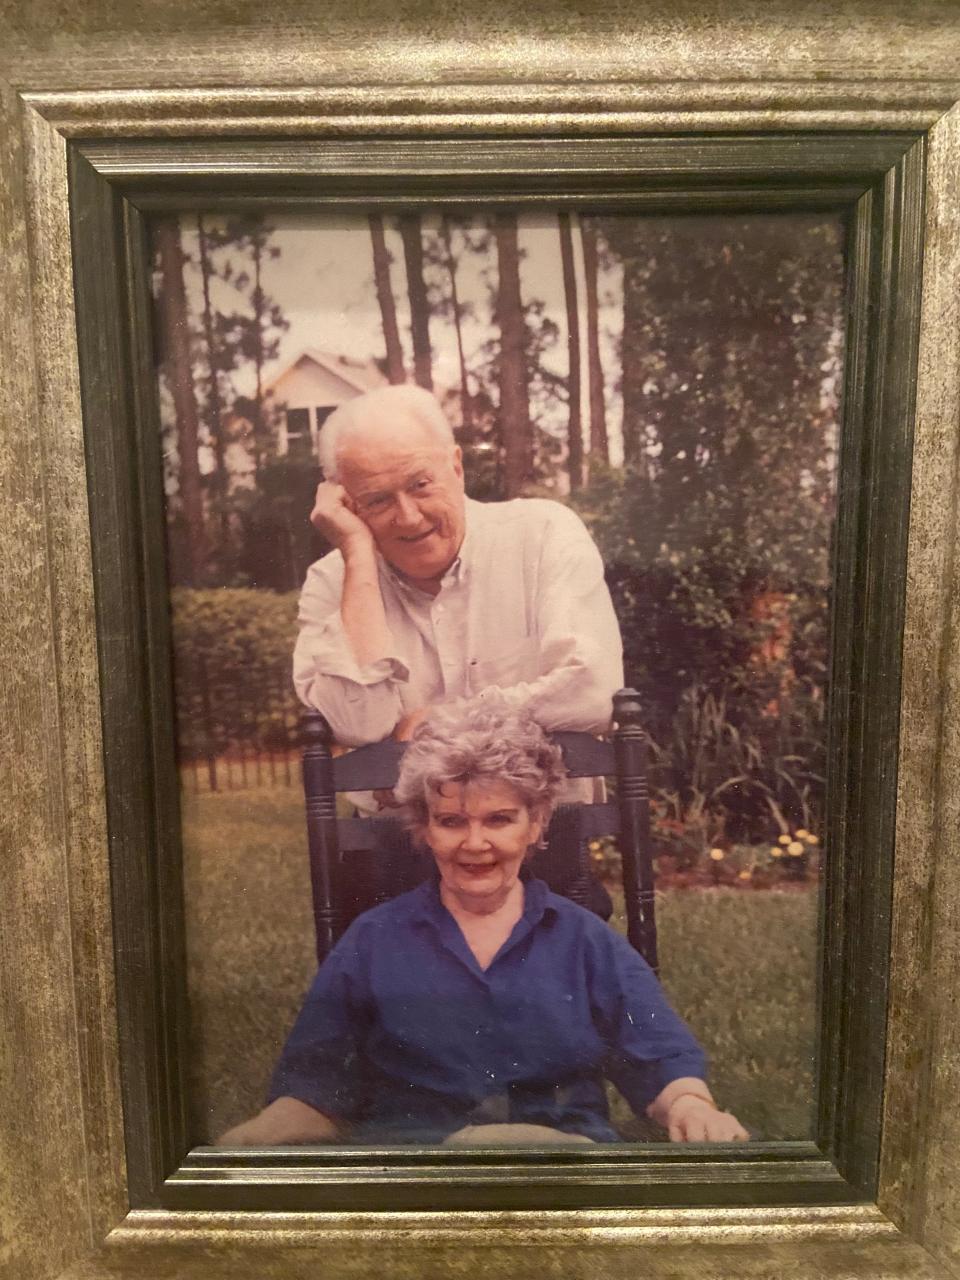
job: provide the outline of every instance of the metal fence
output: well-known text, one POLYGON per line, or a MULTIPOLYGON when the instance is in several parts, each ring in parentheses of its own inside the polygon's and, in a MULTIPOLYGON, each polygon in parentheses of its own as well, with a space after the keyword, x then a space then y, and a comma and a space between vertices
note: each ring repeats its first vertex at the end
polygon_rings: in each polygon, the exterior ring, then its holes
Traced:
POLYGON ((183 785, 194 792, 299 786, 301 781, 298 742, 298 718, 300 705, 291 686, 288 668, 275 671, 262 668, 245 676, 212 672, 202 655, 178 665, 175 681, 176 692, 178 757, 183 785))

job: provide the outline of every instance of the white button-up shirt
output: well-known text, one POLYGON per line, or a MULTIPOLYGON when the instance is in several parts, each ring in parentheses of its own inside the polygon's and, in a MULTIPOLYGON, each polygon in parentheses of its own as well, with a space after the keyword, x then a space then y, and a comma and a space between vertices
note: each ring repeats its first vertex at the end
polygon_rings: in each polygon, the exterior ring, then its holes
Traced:
POLYGON ((455 697, 477 695, 494 686, 513 704, 526 705, 543 728, 603 732, 610 724, 613 693, 623 685, 621 638, 598 551, 578 515, 562 504, 542 498, 483 504, 467 499, 465 538, 435 597, 410 586, 379 557, 379 582, 394 650, 385 658, 360 667, 343 628, 340 610, 344 573, 342 554, 335 550, 309 568, 300 599, 299 634, 294 656, 294 682, 301 701, 323 712, 340 744, 353 746, 384 739, 407 712, 455 697))

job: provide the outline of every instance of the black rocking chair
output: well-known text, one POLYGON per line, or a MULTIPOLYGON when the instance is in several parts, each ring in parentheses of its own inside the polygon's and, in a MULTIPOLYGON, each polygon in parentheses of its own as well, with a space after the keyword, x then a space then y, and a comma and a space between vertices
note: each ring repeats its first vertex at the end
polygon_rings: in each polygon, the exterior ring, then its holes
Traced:
MULTIPOLYGON (((425 879, 434 865, 428 854, 416 848, 408 833, 396 817, 338 818, 336 810, 337 792, 388 789, 395 784, 404 744, 386 740, 333 757, 331 729, 320 712, 303 711, 301 725, 308 842, 318 958, 321 963, 350 922, 363 911, 412 888, 425 879)), ((570 777, 614 777, 615 801, 601 804, 561 804, 556 809, 546 835, 546 848, 535 853, 530 869, 553 890, 585 906, 590 905, 592 873, 587 855, 588 842, 602 836, 615 836, 621 854, 628 940, 656 973, 658 965, 646 763, 648 742, 642 728, 640 700, 634 690, 622 690, 614 696, 614 730, 608 742, 584 733, 560 732, 550 735, 561 747, 570 777)))

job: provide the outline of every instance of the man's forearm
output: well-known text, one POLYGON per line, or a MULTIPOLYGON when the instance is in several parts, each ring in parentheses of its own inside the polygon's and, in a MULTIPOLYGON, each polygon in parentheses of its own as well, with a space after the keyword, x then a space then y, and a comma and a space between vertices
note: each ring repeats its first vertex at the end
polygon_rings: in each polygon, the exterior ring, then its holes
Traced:
POLYGON ((380 586, 376 558, 371 545, 361 545, 356 547, 345 546, 343 550, 345 569, 340 611, 345 632, 358 665, 362 667, 390 656, 393 649, 393 638, 388 626, 380 586))

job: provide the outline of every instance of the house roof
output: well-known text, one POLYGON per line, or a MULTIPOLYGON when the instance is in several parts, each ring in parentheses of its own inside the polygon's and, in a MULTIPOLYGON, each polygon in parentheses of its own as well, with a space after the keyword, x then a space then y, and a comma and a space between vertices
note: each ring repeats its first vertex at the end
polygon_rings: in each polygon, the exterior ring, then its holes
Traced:
POLYGON ((310 361, 342 381, 350 388, 359 394, 387 385, 387 380, 373 360, 362 360, 314 348, 306 348, 267 384, 264 395, 272 394, 285 377, 305 361, 310 361))

